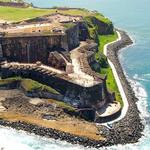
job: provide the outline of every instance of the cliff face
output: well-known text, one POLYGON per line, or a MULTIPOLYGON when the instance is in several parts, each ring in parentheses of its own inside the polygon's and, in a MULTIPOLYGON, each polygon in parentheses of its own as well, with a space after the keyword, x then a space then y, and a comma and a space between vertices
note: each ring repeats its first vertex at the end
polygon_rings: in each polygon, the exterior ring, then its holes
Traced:
POLYGON ((108 24, 103 22, 99 20, 95 17, 93 17, 92 20, 93 24, 94 24, 98 27, 97 30, 99 34, 103 35, 112 34, 113 32, 113 24, 112 23, 108 23, 108 24))
POLYGON ((112 34, 113 32, 113 28, 114 30, 112 22, 107 22, 109 23, 105 22, 101 21, 101 20, 94 16, 89 16, 84 18, 87 23, 89 29, 91 30, 95 30, 97 33, 98 34, 103 35, 112 34))
POLYGON ((89 37, 89 32, 87 26, 85 22, 80 22, 78 23, 79 29, 79 37, 80 41, 86 41, 86 38, 87 40, 90 36, 89 37))

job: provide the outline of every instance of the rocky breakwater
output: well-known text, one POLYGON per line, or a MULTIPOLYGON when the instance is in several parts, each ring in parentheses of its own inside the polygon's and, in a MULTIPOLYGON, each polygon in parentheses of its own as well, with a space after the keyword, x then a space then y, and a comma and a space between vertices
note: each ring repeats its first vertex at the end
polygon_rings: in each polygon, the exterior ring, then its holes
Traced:
POLYGON ((23 122, 17 121, 19 122, 12 122, 1 120, 0 121, 0 125, 9 127, 14 128, 18 130, 21 130, 26 131, 30 133, 34 133, 34 134, 49 138, 53 138, 57 140, 57 139, 69 142, 69 143, 76 144, 84 145, 86 147, 94 147, 98 148, 103 146, 107 146, 107 142, 104 140, 99 141, 95 140, 92 140, 86 137, 82 137, 74 135, 64 132, 59 131, 55 129, 48 128, 42 127, 36 125, 30 124, 23 122))
POLYGON ((125 47, 133 43, 129 36, 125 33, 127 32, 121 31, 119 29, 118 33, 119 31, 121 38, 122 39, 108 46, 108 57, 114 65, 115 66, 122 85, 123 85, 124 89, 126 95, 128 100, 129 106, 126 116, 120 121, 113 124, 112 123, 112 128, 110 129, 103 127, 103 133, 107 138, 109 145, 120 144, 133 143, 138 142, 139 138, 142 136, 142 132, 144 128, 144 127, 141 121, 139 114, 140 113, 137 107, 136 103, 138 99, 135 96, 135 94, 132 89, 130 84, 126 78, 120 63, 118 57, 118 52, 120 49, 125 47))

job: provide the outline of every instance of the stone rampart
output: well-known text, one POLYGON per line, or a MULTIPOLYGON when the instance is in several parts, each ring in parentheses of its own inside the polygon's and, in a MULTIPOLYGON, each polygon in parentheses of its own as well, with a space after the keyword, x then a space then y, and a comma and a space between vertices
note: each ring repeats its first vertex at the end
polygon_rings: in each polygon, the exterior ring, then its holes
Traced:
POLYGON ((6 65, 2 65, 1 68, 2 74, 2 78, 6 78, 11 77, 20 76, 24 78, 30 78, 39 82, 47 85, 50 86, 55 89, 65 97, 65 101, 77 107, 91 107, 96 108, 101 104, 99 103, 105 104, 106 100, 103 96, 105 94, 104 91, 103 83, 101 81, 99 84, 89 87, 84 87, 80 85, 74 83, 73 80, 66 75, 65 72, 55 73, 49 70, 41 68, 40 66, 33 65, 27 64, 29 65, 18 64, 20 65, 9 63, 6 65))
POLYGON ((66 34, 60 34, 42 35, 40 32, 39 35, 34 33, 32 34, 28 34, 25 36, 24 34, 20 34, 17 37, 15 33, 13 36, 3 36, 1 43, 3 53, 3 57, 4 57, 9 61, 13 61, 27 63, 33 63, 37 61, 41 61, 42 63, 47 64, 49 52, 56 51, 68 51, 78 46, 79 44, 79 30, 77 25, 74 26, 66 31, 66 34))
POLYGON ((75 48, 75 47, 79 46, 80 43, 79 38, 79 26, 77 25, 74 26, 66 30, 67 39, 68 47, 69 50, 75 48))

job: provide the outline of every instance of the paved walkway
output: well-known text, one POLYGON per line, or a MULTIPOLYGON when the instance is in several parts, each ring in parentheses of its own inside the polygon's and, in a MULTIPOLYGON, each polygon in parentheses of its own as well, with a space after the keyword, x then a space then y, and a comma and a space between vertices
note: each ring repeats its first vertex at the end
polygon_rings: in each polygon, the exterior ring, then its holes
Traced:
POLYGON ((74 50, 71 51, 71 56, 70 56, 72 61, 73 69, 74 72, 72 74, 68 74, 70 75, 68 76, 75 77, 77 82, 85 86, 85 87, 90 86, 92 86, 96 84, 97 83, 94 79, 94 77, 82 71, 84 70, 80 69, 82 68, 82 63, 81 65, 80 59, 79 59, 82 54, 78 51, 79 49, 87 44, 86 42, 81 42, 79 47, 74 49, 74 50))
MULTIPOLYGON (((108 59, 108 62, 112 70, 113 74, 115 78, 115 80, 117 84, 119 91, 123 101, 124 106, 123 106, 121 114, 122 115, 118 116, 120 117, 108 123, 113 123, 118 121, 124 118, 126 115, 128 108, 128 104, 129 106, 128 101, 126 95, 120 80, 119 77, 119 76, 113 63, 108 59)), ((109 45, 121 40, 122 38, 119 32, 117 30, 118 38, 117 40, 107 44, 104 46, 104 55, 107 56, 107 48, 109 45)))
POLYGON ((120 103, 115 101, 111 103, 109 103, 98 111, 96 112, 99 117, 103 117, 110 116, 118 112, 119 110, 120 112, 121 107, 120 103))

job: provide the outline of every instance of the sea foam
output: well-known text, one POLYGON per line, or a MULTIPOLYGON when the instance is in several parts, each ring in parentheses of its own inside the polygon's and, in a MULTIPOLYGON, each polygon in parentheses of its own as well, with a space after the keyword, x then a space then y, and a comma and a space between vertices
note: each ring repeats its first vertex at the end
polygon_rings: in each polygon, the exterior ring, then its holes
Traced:
POLYGON ((143 135, 141 139, 138 140, 140 141, 134 144, 130 144, 122 145, 121 144, 112 146, 107 148, 109 150, 142 150, 140 149, 144 150, 148 150, 150 146, 149 141, 148 143, 150 136, 150 128, 148 124, 150 123, 150 117, 149 117, 150 115, 148 111, 148 105, 147 100, 148 96, 146 91, 141 83, 139 82, 138 75, 135 74, 132 79, 128 77, 126 73, 125 74, 134 92, 136 97, 138 98, 137 105, 140 112, 140 116, 142 120, 143 125, 144 123, 145 128, 143 132, 143 135))

